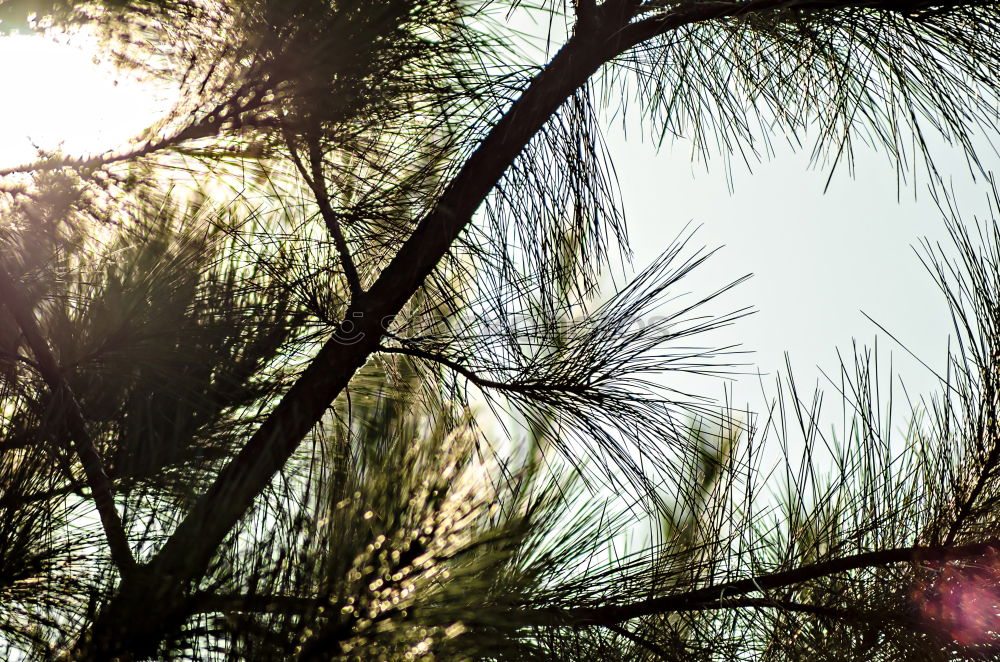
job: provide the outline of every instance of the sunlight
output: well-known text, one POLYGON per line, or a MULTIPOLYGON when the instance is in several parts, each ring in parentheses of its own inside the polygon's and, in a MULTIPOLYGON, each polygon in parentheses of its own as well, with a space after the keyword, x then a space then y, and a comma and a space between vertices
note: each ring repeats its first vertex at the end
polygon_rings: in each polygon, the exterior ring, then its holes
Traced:
POLYGON ((3 92, 0 104, 0 167, 9 167, 35 160, 41 152, 59 151, 69 155, 82 156, 119 148, 161 116, 166 106, 165 95, 155 87, 100 61, 95 40, 76 36, 72 45, 33 35, 0 36, 0 88, 3 92))

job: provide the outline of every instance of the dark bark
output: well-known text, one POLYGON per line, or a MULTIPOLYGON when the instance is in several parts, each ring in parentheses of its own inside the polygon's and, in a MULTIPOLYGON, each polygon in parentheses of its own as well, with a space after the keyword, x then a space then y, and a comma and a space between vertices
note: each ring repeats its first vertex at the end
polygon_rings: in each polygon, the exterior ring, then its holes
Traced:
POLYGON ((35 359, 34 364, 54 396, 64 405, 63 409, 67 431, 79 458, 105 533, 112 559, 123 577, 127 577, 136 567, 123 525, 114 503, 113 488, 104 468, 102 460, 87 429, 80 407, 36 322, 33 312, 20 294, 19 290, 4 265, 0 263, 0 299, 17 323, 35 359))
POLYGON ((266 420, 195 505, 150 564, 121 584, 119 591, 97 619, 92 635, 83 644, 82 656, 103 659, 130 653, 139 656, 155 655, 160 633, 183 618, 184 594, 205 571, 220 544, 285 463, 357 371, 376 350, 389 320, 398 313, 442 258, 514 159, 566 99, 602 66, 628 46, 622 42, 618 24, 611 30, 575 35, 534 80, 479 146, 443 193, 435 208, 425 217, 369 290, 352 300, 336 333, 329 339, 266 420))

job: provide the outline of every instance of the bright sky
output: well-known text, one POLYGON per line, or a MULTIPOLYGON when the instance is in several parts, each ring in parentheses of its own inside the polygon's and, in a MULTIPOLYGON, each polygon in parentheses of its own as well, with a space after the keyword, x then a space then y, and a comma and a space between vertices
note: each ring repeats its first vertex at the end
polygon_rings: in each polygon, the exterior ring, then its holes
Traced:
MULTIPOLYGON (((789 352, 799 385, 809 390, 818 382, 828 390, 827 407, 840 405, 819 370, 836 377, 838 369, 837 348, 849 362, 853 354, 852 343, 872 345, 876 337, 885 368, 890 358, 914 398, 938 389, 935 378, 862 314, 867 313, 930 366, 941 371, 952 329, 944 301, 913 249, 925 236, 950 248, 940 212, 924 186, 897 191, 895 171, 884 156, 871 152, 860 152, 855 177, 838 173, 824 195, 828 171, 809 169, 808 153, 785 151, 752 169, 735 167, 732 193, 727 188, 721 160, 709 162, 709 171, 690 162, 690 145, 682 140, 660 152, 630 135, 628 142, 614 129, 609 138, 623 191, 637 266, 647 265, 688 222, 701 226, 695 236, 707 247, 724 247, 690 279, 690 290, 701 293, 750 272, 754 277, 722 298, 716 310, 732 310, 751 303, 759 312, 716 334, 718 344, 737 342, 754 353, 742 359, 753 363, 747 370, 765 372, 768 391, 785 367, 784 352, 789 352)), ((987 201, 988 186, 970 181, 959 154, 942 149, 939 167, 953 178, 959 209, 966 220, 990 217, 987 201)), ((746 375, 733 382, 734 404, 761 411, 763 403, 758 377, 746 375)), ((669 377, 669 383, 721 396, 721 386, 701 380, 669 377)), ((988 165, 1000 171, 1000 158, 988 165)))
MULTIPOLYGON (((923 183, 899 190, 896 171, 884 156, 857 144, 854 176, 842 165, 824 193, 829 171, 810 167, 807 148, 796 153, 775 140, 776 155, 748 170, 737 157, 733 163, 732 186, 728 185, 722 158, 713 158, 708 164, 692 162, 691 143, 681 138, 658 149, 643 138, 636 117, 629 117, 624 131, 620 120, 605 133, 622 189, 637 272, 650 263, 689 224, 698 228, 693 244, 723 249, 687 279, 689 291, 702 295, 747 273, 754 276, 720 300, 713 310, 724 313, 751 304, 758 312, 717 333, 710 345, 739 344, 751 354, 734 359, 750 363, 726 388, 731 389, 733 405, 763 412, 774 393, 774 379, 785 372, 785 352, 789 353, 798 385, 806 392, 818 384, 828 390, 824 418, 832 424, 840 404, 821 371, 836 378, 839 369, 838 348, 846 361, 852 361, 854 343, 872 345, 877 338, 882 365, 899 373, 913 399, 937 390, 936 377, 863 315, 867 313, 937 371, 944 366, 951 326, 944 301, 913 249, 925 237, 949 247, 942 217, 923 183), (767 394, 761 394, 761 372, 767 394)), ((938 169, 951 180, 962 217, 991 218, 987 202, 988 186, 971 181, 961 153, 941 147, 936 152, 938 169)), ((559 24, 549 24, 545 15, 522 12, 514 17, 520 30, 535 37, 541 63, 550 55, 564 34, 559 24)), ((678 390, 723 397, 723 385, 717 381, 668 373, 661 381, 678 390)), ((1000 172, 1000 157, 988 158, 996 151, 984 144, 981 154, 986 167, 1000 172)))
POLYGON ((118 147, 151 123, 163 103, 149 87, 99 61, 92 40, 77 37, 72 46, 29 35, 0 36, 0 169, 37 159, 38 150, 61 150, 73 155, 97 153, 118 147))

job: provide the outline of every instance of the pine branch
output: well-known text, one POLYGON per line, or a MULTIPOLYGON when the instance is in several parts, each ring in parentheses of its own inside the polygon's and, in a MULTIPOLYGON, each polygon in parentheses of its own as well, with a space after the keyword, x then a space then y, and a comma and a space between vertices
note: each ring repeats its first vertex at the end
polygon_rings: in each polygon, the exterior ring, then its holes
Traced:
POLYGON ((162 151, 180 146, 187 142, 217 136, 224 128, 220 125, 205 121, 201 121, 172 135, 156 140, 148 140, 133 149, 121 152, 84 157, 56 157, 0 170, 0 178, 19 173, 34 173, 65 169, 86 170, 97 169, 118 163, 136 160, 162 151))
POLYGON ((581 390, 581 384, 563 384, 544 382, 519 381, 511 382, 502 382, 484 377, 453 360, 435 353, 413 347, 394 347, 379 345, 375 351, 383 353, 403 355, 421 359, 442 365, 465 378, 470 382, 481 388, 521 394, 529 394, 544 391, 559 391, 568 392, 581 390))
POLYGON ((850 621, 859 619, 859 614, 846 609, 842 609, 821 605, 810 604, 787 600, 777 600, 765 598, 745 598, 729 599, 715 603, 708 603, 700 607, 694 607, 690 611, 725 609, 778 609, 784 611, 806 614, 831 619, 850 621))
POLYGON ((40 492, 28 494, 14 494, 6 493, 0 496, 0 509, 21 508, 31 503, 51 501, 56 498, 68 496, 70 494, 82 494, 82 484, 69 484, 64 486, 40 492))
POLYGON ((313 192, 322 218, 334 242, 352 298, 360 295, 364 292, 357 269, 336 213, 333 209, 325 186, 322 168, 322 155, 315 140, 309 139, 307 147, 310 167, 307 171, 292 141, 286 138, 286 143, 293 162, 302 177, 313 192))
POLYGON ((596 10, 596 0, 575 0, 575 10, 578 22, 586 19, 593 15, 596 10))
MULTIPOLYGON (((779 607, 783 604, 765 600, 733 600, 739 596, 785 588, 853 570, 903 563, 920 564, 977 557, 994 552, 1000 547, 1000 538, 961 546, 915 546, 867 552, 807 565, 792 569, 741 580, 737 580, 673 595, 654 598, 630 604, 560 610, 542 609, 536 613, 541 617, 555 617, 556 621, 576 626, 616 624, 645 616, 689 611, 771 605, 779 607)), ((816 606, 803 606, 800 610, 817 610, 816 606)), ((837 616, 834 611, 826 615, 837 616)))
MULTIPOLYGON (((172 134, 158 138, 152 137, 141 142, 132 149, 92 156, 76 157, 57 156, 0 170, 0 178, 19 173, 34 173, 64 169, 87 170, 103 168, 114 164, 137 160, 166 150, 178 148, 189 142, 220 136, 225 130, 241 127, 244 115, 263 106, 266 92, 262 90, 253 90, 247 83, 232 93, 232 98, 242 100, 236 103, 218 103, 203 117, 172 134)), ((271 122, 266 119, 249 123, 263 126, 271 122)))
POLYGON ((20 328, 35 358, 38 370, 54 395, 65 404, 65 422, 81 462, 93 500, 98 511, 113 560, 123 578, 128 577, 136 568, 136 562, 132 554, 124 528, 115 506, 113 488, 103 466, 102 460, 88 432, 79 404, 62 374, 60 369, 29 308, 22 298, 6 267, 0 263, 0 297, 20 328))
POLYGON ((94 624, 93 636, 82 642, 89 655, 100 658, 125 650, 150 652, 167 621, 164 613, 176 610, 189 583, 205 571, 218 546, 298 446, 378 345, 386 324, 401 309, 440 260, 509 165, 559 106, 607 61, 626 48, 616 27, 608 33, 577 35, 568 42, 491 131, 444 192, 433 210, 425 217, 366 294, 353 299, 340 326, 240 452, 220 473, 215 481, 178 526, 139 580, 125 582, 94 624))
MULTIPOLYGON (((632 2, 607 2, 596 8, 601 19, 575 33, 486 136, 368 291, 352 298, 341 324, 262 424, 185 517, 140 578, 126 578, 95 624, 91 641, 82 643, 86 654, 103 659, 124 651, 152 655, 163 629, 183 618, 181 597, 194 581, 202 576, 221 543, 281 469, 359 369, 378 348, 386 326, 424 282, 470 222, 475 212, 515 159, 559 107, 604 64, 641 43, 686 25, 797 6, 816 7, 813 0, 751 0, 742 3, 710 2, 686 4, 661 15, 630 23, 632 2)), ((641 615, 704 605, 730 595, 787 585, 851 569, 933 556, 933 549, 907 548, 856 556, 776 574, 630 605, 565 612, 572 623, 617 623, 641 615)), ((822 3, 824 11, 871 6, 865 1, 822 3)))

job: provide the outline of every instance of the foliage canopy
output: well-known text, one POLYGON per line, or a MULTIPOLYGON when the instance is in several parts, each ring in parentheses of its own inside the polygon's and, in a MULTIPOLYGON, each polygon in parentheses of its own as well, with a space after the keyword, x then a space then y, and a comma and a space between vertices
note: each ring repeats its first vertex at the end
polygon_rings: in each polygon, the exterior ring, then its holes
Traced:
POLYGON ((960 257, 956 262, 927 245, 927 265, 950 303, 959 340, 938 400, 918 412, 903 439, 891 439, 891 412, 868 354, 843 369, 843 402, 852 419, 835 441, 818 433, 819 407, 787 384, 767 418, 747 417, 665 387, 671 371, 721 372, 730 360, 724 348, 701 347, 703 333, 736 322, 746 309, 716 316, 708 305, 729 288, 678 300, 678 284, 709 257, 683 233, 646 271, 602 299, 601 286, 629 256, 626 225, 600 130, 604 110, 639 106, 645 129, 661 140, 683 134, 707 154, 765 154, 772 139, 813 140, 813 156, 831 168, 850 159, 857 140, 884 151, 907 174, 941 184, 929 144, 942 140, 961 148, 979 169, 973 137, 997 131, 1000 6, 977 0, 620 0, 525 3, 514 0, 0 0, 0 29, 96 33, 116 61, 176 91, 176 104, 163 119, 117 151, 93 155, 48 154, 0 172, 0 635, 10 659, 370 660, 982 659, 1000 647, 1000 432, 1000 234, 995 223, 964 224, 947 196, 938 198, 960 257), (568 35, 547 64, 535 64, 506 20, 518 10, 540 13, 568 35), (788 461, 778 500, 760 459, 763 441, 802 438, 803 462, 788 461), (653 543, 629 554, 610 553, 636 528, 650 531, 653 543))

